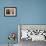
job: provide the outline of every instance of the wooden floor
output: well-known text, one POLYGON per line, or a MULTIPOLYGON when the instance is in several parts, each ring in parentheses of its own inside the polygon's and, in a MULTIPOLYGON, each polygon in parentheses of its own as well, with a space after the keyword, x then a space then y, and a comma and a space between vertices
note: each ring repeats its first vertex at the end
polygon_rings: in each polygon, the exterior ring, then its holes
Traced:
MULTIPOLYGON (((15 44, 14 46, 46 46, 46 42, 41 41, 37 41, 33 42, 31 40, 25 41, 27 40, 21 40, 19 44, 15 44)), ((0 46, 8 46, 8 44, 0 44, 0 46)))
POLYGON ((25 41, 27 40, 21 40, 20 42, 20 46, 46 46, 46 42, 42 41, 36 41, 32 42, 31 40, 25 41))

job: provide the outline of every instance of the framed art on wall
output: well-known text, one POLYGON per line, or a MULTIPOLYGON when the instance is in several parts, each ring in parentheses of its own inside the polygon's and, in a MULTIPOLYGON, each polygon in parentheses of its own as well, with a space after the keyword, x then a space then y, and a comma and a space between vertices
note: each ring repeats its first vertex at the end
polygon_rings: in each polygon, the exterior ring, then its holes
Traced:
POLYGON ((13 16, 16 16, 16 7, 5 7, 4 10, 4 16, 11 16, 9 17, 13 16))

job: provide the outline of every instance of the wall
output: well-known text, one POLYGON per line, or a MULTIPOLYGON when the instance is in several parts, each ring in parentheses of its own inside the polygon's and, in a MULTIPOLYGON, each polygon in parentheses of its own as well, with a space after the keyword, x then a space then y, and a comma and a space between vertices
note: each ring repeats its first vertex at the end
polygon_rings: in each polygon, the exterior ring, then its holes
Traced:
POLYGON ((21 6, 22 4, 21 13, 21 24, 46 24, 46 0, 23 0, 21 6))
MULTIPOLYGON (((11 32, 16 32, 16 34, 18 34, 17 31, 18 32, 17 28, 17 24, 21 23, 20 22, 20 10, 19 1, 15 0, 6 0, 2 1, 4 0, 0 0, 0 44, 7 44, 9 42, 8 39, 8 34, 11 32), (17 16, 15 17, 5 17, 4 14, 4 7, 8 7, 9 6, 13 6, 17 8, 17 16)), ((17 42, 18 37, 15 42, 17 43, 18 41, 17 42)))
MULTIPOLYGON (((8 37, 9 32, 18 32, 17 28, 17 24, 46 24, 46 0, 0 0, 0 44, 7 44, 8 42, 7 35, 8 37), (17 16, 15 17, 4 17, 4 7, 8 7, 6 6, 13 6, 17 7, 17 16)), ((16 41, 17 43, 17 40, 16 41)))

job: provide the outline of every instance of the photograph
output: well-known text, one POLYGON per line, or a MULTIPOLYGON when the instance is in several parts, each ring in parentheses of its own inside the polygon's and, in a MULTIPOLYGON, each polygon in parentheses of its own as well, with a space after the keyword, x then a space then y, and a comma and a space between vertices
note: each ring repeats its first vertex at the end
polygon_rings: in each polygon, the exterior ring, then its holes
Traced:
POLYGON ((16 7, 5 7, 4 10, 4 16, 16 16, 16 7))

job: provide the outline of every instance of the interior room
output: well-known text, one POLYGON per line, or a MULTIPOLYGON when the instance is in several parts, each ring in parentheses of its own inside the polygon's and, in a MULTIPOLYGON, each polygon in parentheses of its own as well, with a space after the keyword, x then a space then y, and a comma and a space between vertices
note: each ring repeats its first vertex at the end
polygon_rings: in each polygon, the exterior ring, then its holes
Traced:
POLYGON ((46 46, 46 40, 45 39, 46 39, 45 32, 46 32, 46 0, 0 0, 0 46, 46 46), (24 39, 23 39, 22 31, 20 29, 23 29, 23 31, 24 33, 23 34, 26 34, 26 35, 24 35, 24 36, 26 36, 26 37, 24 37, 24 39), (23 25, 27 25, 26 28, 27 31, 24 32, 25 29, 25 27, 23 28, 23 25), (33 26, 33 28, 32 27, 31 25, 37 25, 36 27, 35 26, 33 26), (39 25, 44 25, 44 26, 40 26, 40 29, 39 29, 39 25), (30 25, 29 27, 28 25, 30 25), (43 27, 42 29, 41 27, 43 27), (28 32, 28 30, 30 31, 28 32), (27 33, 25 33, 25 32, 27 32, 27 33), (30 34, 31 34, 31 37, 30 34), (22 25, 20 26, 20 25, 22 25), (40 35, 40 34, 42 34, 40 35), (37 37, 39 37, 37 38, 37 37), (18 26, 19 25, 19 26, 18 26), (22 27, 21 26, 22 26, 22 27), (21 28, 20 27, 21 27, 21 28), (30 28, 29 28, 30 27, 30 28), (31 28, 32 28, 32 29, 31 28), (31 30, 30 29, 31 29, 31 30), (33 30, 32 30, 33 29, 33 30), (34 31, 35 30, 35 31, 34 31), (44 32, 44 33, 43 33, 44 32), (44 36, 43 35, 44 35, 44 36), (21 36, 21 37, 20 37, 21 36), (35 37, 34 36, 35 36, 35 37), (25 39, 26 38, 26 39, 25 39), (36 39, 35 39, 36 38, 36 39))

